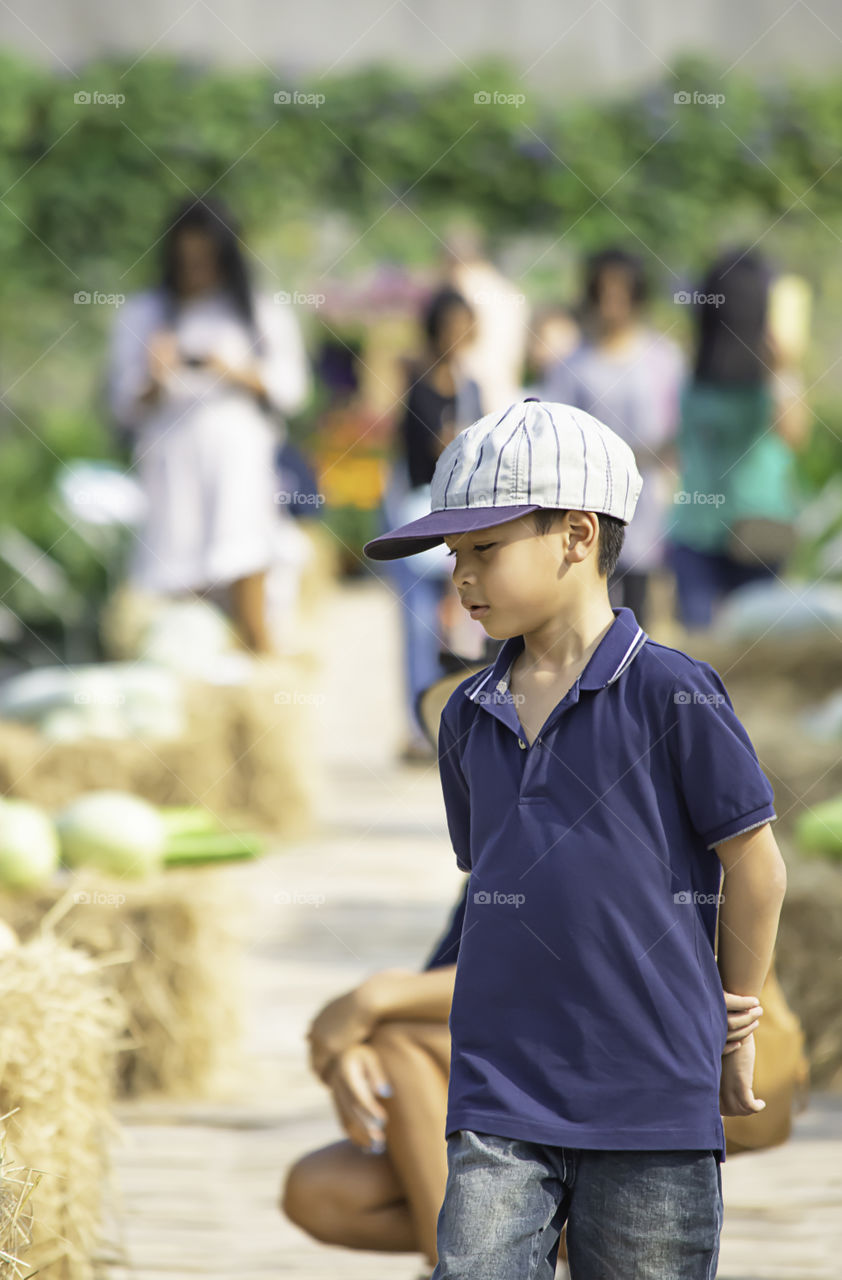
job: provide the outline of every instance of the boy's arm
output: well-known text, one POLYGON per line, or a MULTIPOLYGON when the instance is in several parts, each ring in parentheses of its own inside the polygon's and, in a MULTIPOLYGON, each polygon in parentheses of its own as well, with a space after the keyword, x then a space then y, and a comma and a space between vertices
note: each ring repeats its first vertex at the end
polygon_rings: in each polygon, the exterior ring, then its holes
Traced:
POLYGON ((726 840, 716 846, 716 852, 724 868, 723 897, 720 908, 719 925, 718 966, 724 990, 741 995, 759 994, 771 964, 781 908, 787 885, 786 868, 770 826, 766 824, 726 840))
MULTIPOLYGON (((759 993, 771 965, 780 912, 786 889, 786 869, 770 826, 766 824, 721 842, 715 848, 725 871, 719 921, 718 968, 725 991, 745 995, 759 993)), ((745 1036, 737 1050, 723 1057, 720 1087, 720 1110, 723 1115, 750 1115, 765 1108, 765 1102, 755 1097, 753 1091, 755 1046, 753 1033, 745 1036)))

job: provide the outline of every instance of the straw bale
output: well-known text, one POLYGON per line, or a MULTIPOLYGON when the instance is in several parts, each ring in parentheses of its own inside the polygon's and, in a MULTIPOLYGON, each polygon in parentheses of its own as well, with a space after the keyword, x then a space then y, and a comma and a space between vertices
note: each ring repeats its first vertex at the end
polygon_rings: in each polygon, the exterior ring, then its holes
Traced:
POLYGON ((255 662, 250 680, 245 684, 213 685, 192 680, 184 687, 188 729, 183 737, 175 741, 105 740, 92 738, 70 743, 48 741, 35 727, 0 720, 0 793, 58 808, 87 789, 112 788, 133 792, 157 804, 203 804, 228 821, 239 821, 295 839, 311 831, 319 782, 314 735, 320 702, 318 667, 313 657, 301 655, 255 662))
POLYGON ((46 1280, 91 1280, 94 1273, 92 1259, 99 1242, 103 1194, 108 1167, 108 1140, 116 1131, 110 1103, 118 1049, 125 1029, 125 1011, 112 985, 104 980, 104 964, 65 944, 48 929, 0 957, 0 1105, 7 1141, 2 1154, 3 1194, 0 1204, 0 1247, 11 1256, 0 1263, 0 1277, 19 1277, 36 1272, 46 1280))
POLYGON ((117 1057, 116 1090, 123 1097, 154 1093, 172 1096, 211 1096, 224 1086, 237 1061, 242 999, 240 962, 245 925, 245 901, 238 889, 238 868, 168 870, 146 881, 118 880, 81 870, 68 878, 69 887, 54 885, 38 892, 0 895, 0 914, 24 940, 43 927, 45 915, 65 944, 110 962, 105 973, 124 1005, 130 1037, 117 1057))
POLYGON ((785 996, 802 1023, 810 1065, 811 1082, 815 1088, 842 1089, 842 934, 842 869, 820 862, 802 862, 793 859, 788 865, 788 888, 781 915, 776 953, 778 974, 785 996))

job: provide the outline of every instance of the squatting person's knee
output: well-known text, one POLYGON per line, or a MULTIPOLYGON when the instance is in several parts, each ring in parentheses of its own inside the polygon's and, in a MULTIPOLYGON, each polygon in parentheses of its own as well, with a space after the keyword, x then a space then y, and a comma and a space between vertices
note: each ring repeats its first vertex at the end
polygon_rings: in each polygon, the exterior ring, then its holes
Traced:
POLYGON ((315 1152, 302 1157, 289 1168, 283 1181, 279 1201, 279 1209, 289 1220, 315 1238, 325 1241, 330 1234, 329 1226, 332 1216, 330 1209, 332 1202, 331 1189, 319 1166, 319 1162, 314 1158, 315 1152))

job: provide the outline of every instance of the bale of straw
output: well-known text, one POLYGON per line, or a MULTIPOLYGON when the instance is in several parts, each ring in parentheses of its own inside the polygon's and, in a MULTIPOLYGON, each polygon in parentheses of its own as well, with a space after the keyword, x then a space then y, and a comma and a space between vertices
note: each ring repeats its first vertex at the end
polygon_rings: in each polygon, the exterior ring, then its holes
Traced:
POLYGON ((160 805, 202 803, 227 821, 238 821, 291 838, 299 838, 311 831, 319 782, 315 736, 320 699, 316 659, 301 655, 255 662, 249 680, 244 684, 212 685, 192 680, 185 685, 187 728, 184 737, 172 741, 132 739, 114 741, 92 738, 74 742, 52 742, 31 726, 0 720, 0 793, 58 808, 86 789, 113 788, 132 792, 160 805))
POLYGON ((115 1131, 110 1104, 116 1059, 126 1016, 115 990, 103 980, 103 965, 61 942, 48 930, 0 957, 0 1111, 4 1116, 9 1153, 4 1173, 0 1247, 8 1256, 2 1276, 26 1276, 35 1271, 46 1280, 92 1280, 93 1256, 98 1244, 105 1177, 108 1169, 108 1139, 115 1131))
POLYGON ((30 1267, 22 1256, 32 1244, 32 1218, 31 1195, 42 1176, 33 1170, 17 1164, 7 1151, 8 1142, 5 1126, 8 1117, 3 1115, 0 1119, 0 1280, 23 1280, 30 1272, 30 1267))
POLYGON ((842 1089, 842 1003, 839 998, 842 981, 842 869, 822 862, 801 862, 791 858, 788 862, 788 888, 781 915, 776 953, 778 975, 787 999, 800 1020, 804 1031, 813 1088, 835 1090, 842 1089))
POLYGON ((70 877, 69 887, 50 886, 38 892, 0 895, 0 913, 24 940, 41 928, 45 917, 67 945, 110 963, 104 973, 123 1004, 130 1038, 118 1054, 115 1089, 122 1098, 152 1093, 174 1096, 211 1096, 224 1089, 237 1063, 243 999, 240 968, 245 928, 245 900, 240 892, 238 867, 166 871, 145 881, 116 880, 81 870, 70 877))

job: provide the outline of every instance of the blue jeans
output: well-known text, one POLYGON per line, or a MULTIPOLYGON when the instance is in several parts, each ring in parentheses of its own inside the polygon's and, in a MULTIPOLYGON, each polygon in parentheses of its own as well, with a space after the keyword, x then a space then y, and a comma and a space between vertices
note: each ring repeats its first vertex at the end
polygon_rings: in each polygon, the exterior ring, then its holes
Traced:
POLYGON ((712 1280, 716 1273, 723 1208, 719 1159, 715 1151, 614 1151, 571 1149, 459 1129, 447 1139, 448 1173, 445 1196, 438 1220, 438 1263, 431 1280, 553 1280, 560 1229, 567 1222, 567 1249, 571 1280, 712 1280))

